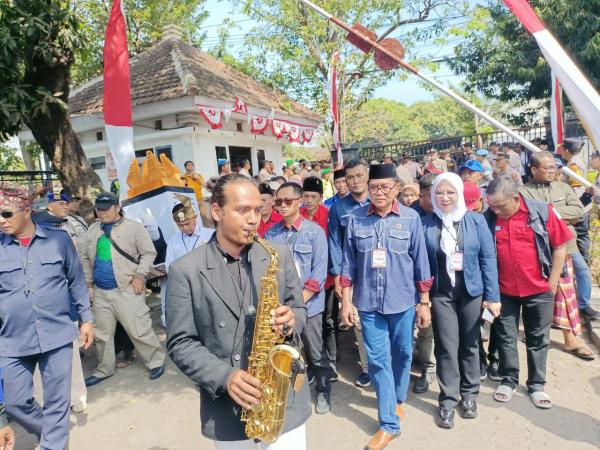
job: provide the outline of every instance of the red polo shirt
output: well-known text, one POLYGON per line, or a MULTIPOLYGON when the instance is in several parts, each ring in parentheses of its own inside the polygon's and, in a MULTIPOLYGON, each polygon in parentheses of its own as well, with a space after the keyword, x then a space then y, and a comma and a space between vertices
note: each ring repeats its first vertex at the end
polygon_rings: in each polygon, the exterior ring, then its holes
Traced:
POLYGON ((280 214, 273 210, 271 215, 268 221, 265 222, 261 219, 258 229, 258 233, 261 238, 264 237, 265 233, 274 225, 279 222, 283 220, 283 218, 280 214))
MULTIPOLYGON (((518 297, 524 297, 538 294, 548 291, 550 287, 547 279, 543 277, 537 251, 534 232, 528 224, 529 212, 522 198, 518 211, 508 219, 497 217, 496 226, 496 233, 498 260, 499 286, 501 294, 518 297)), ((546 225, 551 246, 556 247, 566 243, 572 238, 572 234, 564 223, 559 217, 552 206, 548 205, 549 211, 548 220, 546 225)))
POLYGON ((300 212, 303 217, 315 222, 321 226, 325 232, 326 236, 328 236, 328 223, 329 209, 322 204, 320 204, 313 217, 309 217, 306 208, 302 207, 300 212))
MULTIPOLYGON (((319 224, 325 232, 327 238, 328 236, 328 225, 329 209, 322 204, 320 204, 313 217, 308 217, 308 213, 304 207, 302 207, 300 212, 303 217, 308 219, 319 224)), ((325 284, 324 288, 327 289, 334 285, 334 279, 335 277, 328 273, 325 284)))

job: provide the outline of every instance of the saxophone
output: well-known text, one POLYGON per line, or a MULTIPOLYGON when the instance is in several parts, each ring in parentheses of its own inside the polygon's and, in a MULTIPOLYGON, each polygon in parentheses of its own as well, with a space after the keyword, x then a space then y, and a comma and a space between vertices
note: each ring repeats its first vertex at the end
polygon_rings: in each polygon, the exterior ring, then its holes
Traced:
POLYGON ((246 422, 245 429, 246 434, 249 439, 257 439, 269 444, 275 441, 281 433, 283 428, 289 387, 291 382, 296 391, 300 390, 304 379, 304 364, 299 351, 290 345, 283 344, 284 338, 273 331, 271 324, 271 311, 280 305, 278 297, 278 285, 276 275, 279 270, 279 256, 275 248, 253 233, 250 238, 264 248, 270 256, 270 262, 261 280, 257 311, 251 351, 248 360, 248 373, 259 380, 261 384, 262 397, 260 403, 252 408, 242 410, 241 421, 246 422))

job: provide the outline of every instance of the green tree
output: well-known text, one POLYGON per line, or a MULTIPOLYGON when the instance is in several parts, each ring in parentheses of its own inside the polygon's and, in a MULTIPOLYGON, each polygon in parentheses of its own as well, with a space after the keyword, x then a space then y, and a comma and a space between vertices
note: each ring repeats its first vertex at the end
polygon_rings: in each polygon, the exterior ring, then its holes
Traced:
MULTIPOLYGON (((407 106, 399 102, 378 98, 367 101, 357 109, 347 113, 347 142, 396 142, 422 140, 433 138, 474 134, 476 130, 476 123, 478 132, 491 131, 491 127, 477 123, 472 113, 448 97, 438 96, 432 101, 423 101, 407 106)), ((470 101, 475 102, 479 106, 483 106, 481 100, 470 97, 470 101)))
MULTIPOLYGON (((551 80, 550 69, 543 57, 534 39, 505 6, 501 0, 488 0, 488 5, 477 8, 469 25, 461 29, 453 30, 454 34, 465 36, 465 41, 455 48, 456 58, 449 61, 450 65, 457 74, 466 76, 465 88, 471 92, 478 91, 487 97, 504 101, 526 102, 531 99, 541 99, 549 97, 551 89, 551 80)), ((600 89, 600 22, 597 15, 600 10, 600 0, 530 0, 538 15, 595 86, 600 89)))
MULTIPOLYGON (((244 12, 259 23, 247 36, 245 50, 239 55, 222 55, 224 60, 235 65, 273 87, 287 93, 296 100, 310 105, 317 110, 323 112, 327 109, 326 83, 330 61, 334 51, 340 50, 341 58, 339 69, 340 89, 339 95, 344 109, 351 109, 368 99, 375 90, 398 72, 379 70, 373 60, 373 56, 363 54, 345 39, 346 33, 296 0, 245 0, 244 12)), ((359 22, 378 33, 379 39, 390 37, 401 37, 404 45, 408 48, 417 40, 429 39, 440 34, 445 28, 445 17, 464 14, 468 3, 464 0, 320 0, 317 4, 347 23, 359 22)))
POLYGON ((6 140, 10 135, 15 135, 24 127, 28 127, 48 158, 63 184, 82 197, 87 197, 91 189, 101 187, 100 179, 88 163, 80 143, 72 128, 67 105, 70 81, 70 70, 74 60, 74 49, 83 46, 81 24, 74 12, 70 0, 0 0, 0 138, 6 140))
POLYGON ((25 170, 25 165, 22 157, 18 153, 18 149, 12 146, 0 143, 0 170, 6 171, 21 170, 25 170))
MULTIPOLYGON (((128 47, 130 56, 135 56, 160 40, 165 25, 174 24, 181 28, 186 39, 194 45, 200 46, 206 34, 201 30, 201 26, 208 16, 208 11, 203 9, 204 0, 123 0, 128 34, 128 47)), ((76 62, 73 68, 73 80, 75 84, 79 84, 101 73, 103 68, 103 49, 106 26, 113 0, 78 0, 75 4, 75 11, 82 23, 86 44, 76 50, 76 62)))

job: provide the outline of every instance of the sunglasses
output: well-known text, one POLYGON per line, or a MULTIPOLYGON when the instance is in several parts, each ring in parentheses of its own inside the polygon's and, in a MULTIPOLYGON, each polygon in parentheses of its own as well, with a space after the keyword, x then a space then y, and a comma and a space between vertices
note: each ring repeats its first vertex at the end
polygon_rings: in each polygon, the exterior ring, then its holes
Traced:
POLYGON ((15 213, 14 211, 5 210, 0 212, 0 216, 5 219, 9 219, 13 217, 14 217, 15 213))
POLYGON ((300 199, 300 197, 297 197, 295 198, 276 199, 274 202, 274 203, 276 206, 280 206, 285 203, 286 206, 291 206, 293 202, 300 199))

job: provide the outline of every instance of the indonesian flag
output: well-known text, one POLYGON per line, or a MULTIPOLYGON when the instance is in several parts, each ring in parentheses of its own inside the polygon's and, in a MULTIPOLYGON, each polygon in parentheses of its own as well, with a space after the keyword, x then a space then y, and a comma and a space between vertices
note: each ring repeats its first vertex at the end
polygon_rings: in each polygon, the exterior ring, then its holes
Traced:
POLYGON ((581 71, 537 16, 533 9, 526 0, 504 0, 505 3, 524 26, 535 38, 543 55, 569 99, 585 129, 589 138, 597 150, 600 139, 600 96, 581 71))
POLYGON ((339 106, 337 90, 337 65, 339 61, 339 52, 337 51, 333 53, 330 69, 328 84, 328 89, 330 109, 330 113, 332 117, 333 125, 333 130, 332 135, 333 139, 333 143, 337 153, 337 164, 341 166, 343 163, 343 157, 341 149, 341 134, 340 125, 339 106))
POLYGON ((554 71, 552 71, 552 88, 551 111, 551 128, 553 140, 556 150, 563 143, 564 137, 564 117, 563 113, 562 90, 560 83, 556 77, 554 71))
POLYGON ((105 126, 109 150, 114 161, 118 179, 120 184, 120 198, 126 198, 128 189, 127 178, 129 167, 134 157, 132 111, 130 85, 130 74, 125 17, 123 12, 121 0, 114 0, 105 35, 104 60, 104 98, 103 107, 105 126))

